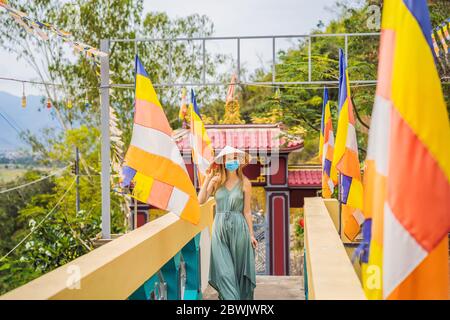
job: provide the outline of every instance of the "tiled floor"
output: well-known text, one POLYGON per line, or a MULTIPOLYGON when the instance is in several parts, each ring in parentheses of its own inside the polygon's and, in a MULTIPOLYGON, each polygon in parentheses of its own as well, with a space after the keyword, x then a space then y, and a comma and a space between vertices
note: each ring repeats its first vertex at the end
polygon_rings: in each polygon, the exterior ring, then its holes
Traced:
MULTIPOLYGON (((303 300, 305 299, 304 295, 303 278, 302 276, 256 276, 257 285, 255 291, 255 300, 303 300)), ((218 296, 216 291, 211 287, 209 285, 203 296, 203 300, 217 300, 218 296)))

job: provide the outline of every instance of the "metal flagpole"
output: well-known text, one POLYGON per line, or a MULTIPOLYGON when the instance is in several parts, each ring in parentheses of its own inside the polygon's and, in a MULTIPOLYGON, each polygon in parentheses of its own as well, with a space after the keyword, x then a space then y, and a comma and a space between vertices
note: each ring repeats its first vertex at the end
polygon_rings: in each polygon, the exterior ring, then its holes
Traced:
POLYGON ((75 152, 76 152, 75 166, 76 184, 76 209, 77 215, 80 210, 80 204, 79 185, 79 150, 76 146, 75 152))
POLYGON ((339 221, 339 236, 342 240, 341 232, 342 232, 342 194, 341 182, 342 176, 339 172, 338 174, 338 193, 339 211, 339 217, 338 215, 339 221))
MULTIPOLYGON (((104 239, 111 239, 110 228, 110 147, 109 116, 109 55, 105 57, 101 57, 101 137, 101 176, 102 210, 102 219, 101 223, 102 237, 104 239)), ((102 39, 100 47, 102 51, 109 54, 109 39, 102 39)))
POLYGON ((136 198, 134 198, 134 206, 133 223, 133 229, 137 229, 137 218, 138 212, 137 207, 138 209, 138 203, 136 198))

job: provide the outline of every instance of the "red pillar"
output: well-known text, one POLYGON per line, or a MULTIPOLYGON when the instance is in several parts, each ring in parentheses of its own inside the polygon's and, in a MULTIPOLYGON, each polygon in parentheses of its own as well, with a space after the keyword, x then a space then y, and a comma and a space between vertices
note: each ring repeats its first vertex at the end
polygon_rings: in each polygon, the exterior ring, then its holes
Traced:
POLYGON ((270 166, 268 183, 266 187, 266 193, 269 229, 269 248, 270 261, 269 269, 271 275, 289 275, 289 247, 290 243, 289 220, 289 205, 290 201, 288 185, 287 166, 287 154, 280 154, 276 160, 279 162, 270 166))

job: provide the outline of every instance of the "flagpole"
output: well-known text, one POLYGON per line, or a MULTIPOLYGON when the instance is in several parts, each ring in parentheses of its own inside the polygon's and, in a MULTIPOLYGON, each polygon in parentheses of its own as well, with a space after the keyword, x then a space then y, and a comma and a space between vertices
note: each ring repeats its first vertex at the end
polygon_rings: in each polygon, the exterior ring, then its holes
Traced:
MULTIPOLYGON (((109 112, 109 67, 109 56, 101 57, 101 134, 101 188, 102 200, 101 221, 102 239, 111 239, 110 228, 110 149, 109 112)), ((109 39, 101 39, 101 51, 108 53, 109 51, 109 39)))
POLYGON ((339 211, 339 223, 338 221, 339 229, 338 227, 339 236, 341 239, 342 240, 341 232, 342 230, 342 222, 341 224, 342 218, 342 204, 341 185, 341 177, 342 179, 341 173, 338 173, 338 193, 339 211))

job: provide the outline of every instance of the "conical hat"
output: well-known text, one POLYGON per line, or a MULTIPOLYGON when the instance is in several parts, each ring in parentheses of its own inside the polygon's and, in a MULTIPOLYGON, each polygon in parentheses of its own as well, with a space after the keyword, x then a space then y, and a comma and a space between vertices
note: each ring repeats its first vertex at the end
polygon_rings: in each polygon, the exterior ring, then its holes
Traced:
POLYGON ((214 163, 221 164, 222 162, 223 157, 229 154, 237 154, 240 164, 248 164, 250 160, 250 158, 249 154, 243 151, 233 147, 226 145, 214 159, 214 163))

